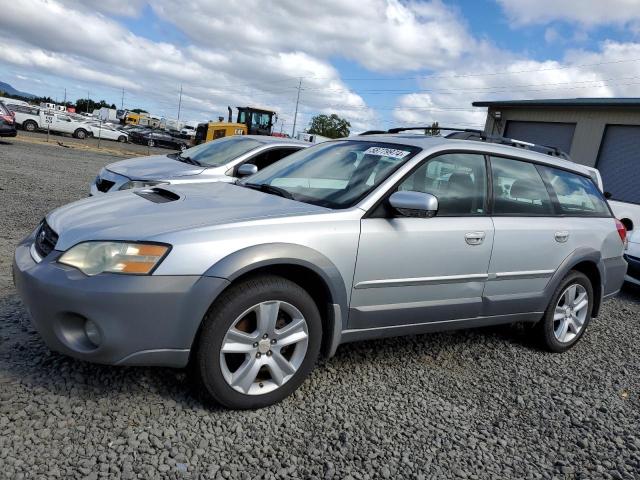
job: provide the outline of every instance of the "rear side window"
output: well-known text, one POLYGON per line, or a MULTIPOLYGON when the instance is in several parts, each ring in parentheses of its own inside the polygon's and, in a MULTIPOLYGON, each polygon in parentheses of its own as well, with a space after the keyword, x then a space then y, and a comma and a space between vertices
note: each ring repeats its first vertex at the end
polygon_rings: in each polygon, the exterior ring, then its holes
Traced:
POLYGON ((562 170, 549 167, 544 167, 540 166, 539 168, 549 185, 551 186, 557 197, 560 210, 560 214, 572 216, 611 216, 610 212, 606 203, 596 186, 591 180, 576 174, 562 170))
POLYGON ((491 157, 492 181, 493 186, 494 206, 493 213, 499 215, 554 215, 553 206, 546 187, 542 178, 533 164, 526 162, 497 157, 491 157))

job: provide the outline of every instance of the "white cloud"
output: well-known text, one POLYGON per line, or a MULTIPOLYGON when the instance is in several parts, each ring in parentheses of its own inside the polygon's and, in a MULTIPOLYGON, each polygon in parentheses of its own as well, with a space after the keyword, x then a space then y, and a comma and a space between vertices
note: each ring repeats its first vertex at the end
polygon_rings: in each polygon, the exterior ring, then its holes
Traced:
MULTIPOLYGON (((387 0, 362 0, 358 1, 326 0, 303 2, 296 0, 246 0, 242 2, 213 2, 206 0, 191 0, 187 9, 183 4, 169 0, 159 0, 153 3, 153 8, 159 16, 177 25, 194 41, 202 45, 236 49, 240 45, 245 49, 257 50, 292 51, 298 50, 324 58, 335 54, 354 60, 369 69, 377 71, 401 71, 440 67, 459 58, 471 48, 473 40, 454 12, 437 0, 430 2, 387 0), (247 21, 248 14, 252 17, 247 21)), ((315 72, 301 72, 308 75, 315 72)))
POLYGON ((553 21, 565 21, 590 26, 609 24, 623 25, 631 21, 640 19, 640 2, 636 0, 554 0, 497 0, 515 26, 531 24, 542 24, 553 21))
POLYGON ((637 96, 637 90, 640 83, 640 43, 624 43, 608 41, 603 43, 597 51, 579 49, 567 52, 563 61, 536 61, 488 51, 461 69, 442 71, 421 81, 422 91, 401 96, 393 113, 394 121, 399 125, 408 122, 425 125, 435 121, 448 126, 472 126, 483 127, 486 109, 472 109, 471 102, 483 100, 555 98, 637 96))
MULTIPOLYGON (((291 126, 298 76, 312 76, 305 80, 300 112, 302 116, 326 110, 328 104, 341 106, 331 111, 347 117, 357 129, 367 128, 375 119, 375 113, 368 109, 362 98, 351 90, 341 81, 338 73, 326 59, 293 46, 287 50, 248 44, 228 38, 212 45, 195 44, 179 45, 153 41, 134 34, 110 18, 77 6, 75 0, 69 0, 64 4, 54 0, 35 0, 28 2, 14 2, 3 7, 3 14, 0 18, 0 61, 34 71, 126 90, 126 100, 134 102, 149 100, 165 115, 175 115, 178 85, 184 84, 183 108, 202 118, 213 118, 226 114, 226 105, 260 104, 279 110, 281 118, 291 126), (60 28, 70 24, 78 27, 60 28)), ((278 36, 273 31, 266 36, 278 36)))

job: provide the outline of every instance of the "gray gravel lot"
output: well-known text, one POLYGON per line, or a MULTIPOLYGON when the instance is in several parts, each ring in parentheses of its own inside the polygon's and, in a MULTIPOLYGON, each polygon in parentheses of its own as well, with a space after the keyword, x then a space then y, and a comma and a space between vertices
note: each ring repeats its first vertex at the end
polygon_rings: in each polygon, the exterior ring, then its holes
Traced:
POLYGON ((10 264, 14 246, 50 209, 86 195, 88 184, 100 167, 116 159, 105 155, 11 141, 0 144, 0 427, 0 478, 539 478, 640 478, 640 291, 626 291, 606 305, 576 348, 564 354, 547 354, 531 347, 525 328, 496 328, 368 342, 340 347, 335 358, 322 362, 301 389, 280 405, 253 412, 223 411, 194 392, 184 372, 170 369, 120 368, 87 364, 49 352, 34 331, 11 283, 10 264))

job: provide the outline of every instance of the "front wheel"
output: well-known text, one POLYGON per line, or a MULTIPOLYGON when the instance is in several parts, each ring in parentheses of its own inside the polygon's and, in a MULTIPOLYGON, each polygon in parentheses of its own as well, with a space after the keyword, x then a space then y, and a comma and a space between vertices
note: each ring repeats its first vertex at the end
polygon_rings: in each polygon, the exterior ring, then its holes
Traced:
POLYGON ((85 139, 87 135, 87 133, 86 131, 82 129, 79 129, 75 131, 74 136, 79 139, 85 139))
POLYGON ((119 136, 117 140, 119 143, 123 143, 127 142, 127 137, 123 135, 121 136, 119 136))
POLYGON ((155 144, 154 140, 150 139, 149 139, 147 143, 148 146, 150 147, 154 147, 155 145, 155 144))
POLYGON ((187 145, 183 144, 180 144, 179 147, 179 149, 181 152, 186 150, 187 149, 187 145))
POLYGON ((588 277, 579 271, 571 271, 557 288, 542 319, 537 326, 539 340, 544 348, 553 352, 564 352, 577 343, 584 333, 590 320, 594 301, 593 287, 588 277))
POLYGON ((311 371, 319 355, 322 333, 320 314, 314 301, 302 287, 282 277, 266 275, 247 280, 231 287, 216 301, 204 319, 203 328, 197 348, 197 364, 200 379, 208 393, 217 401, 226 407, 239 409, 260 408, 279 402, 297 389, 311 371))

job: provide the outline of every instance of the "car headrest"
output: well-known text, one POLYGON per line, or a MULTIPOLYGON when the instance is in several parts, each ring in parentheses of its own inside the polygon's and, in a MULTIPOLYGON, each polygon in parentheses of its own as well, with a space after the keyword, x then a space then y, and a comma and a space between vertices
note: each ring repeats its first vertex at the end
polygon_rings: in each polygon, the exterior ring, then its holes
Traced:
POLYGON ((529 200, 540 200, 540 190, 533 182, 525 180, 516 180, 512 185, 510 191, 510 197, 515 198, 529 200))

